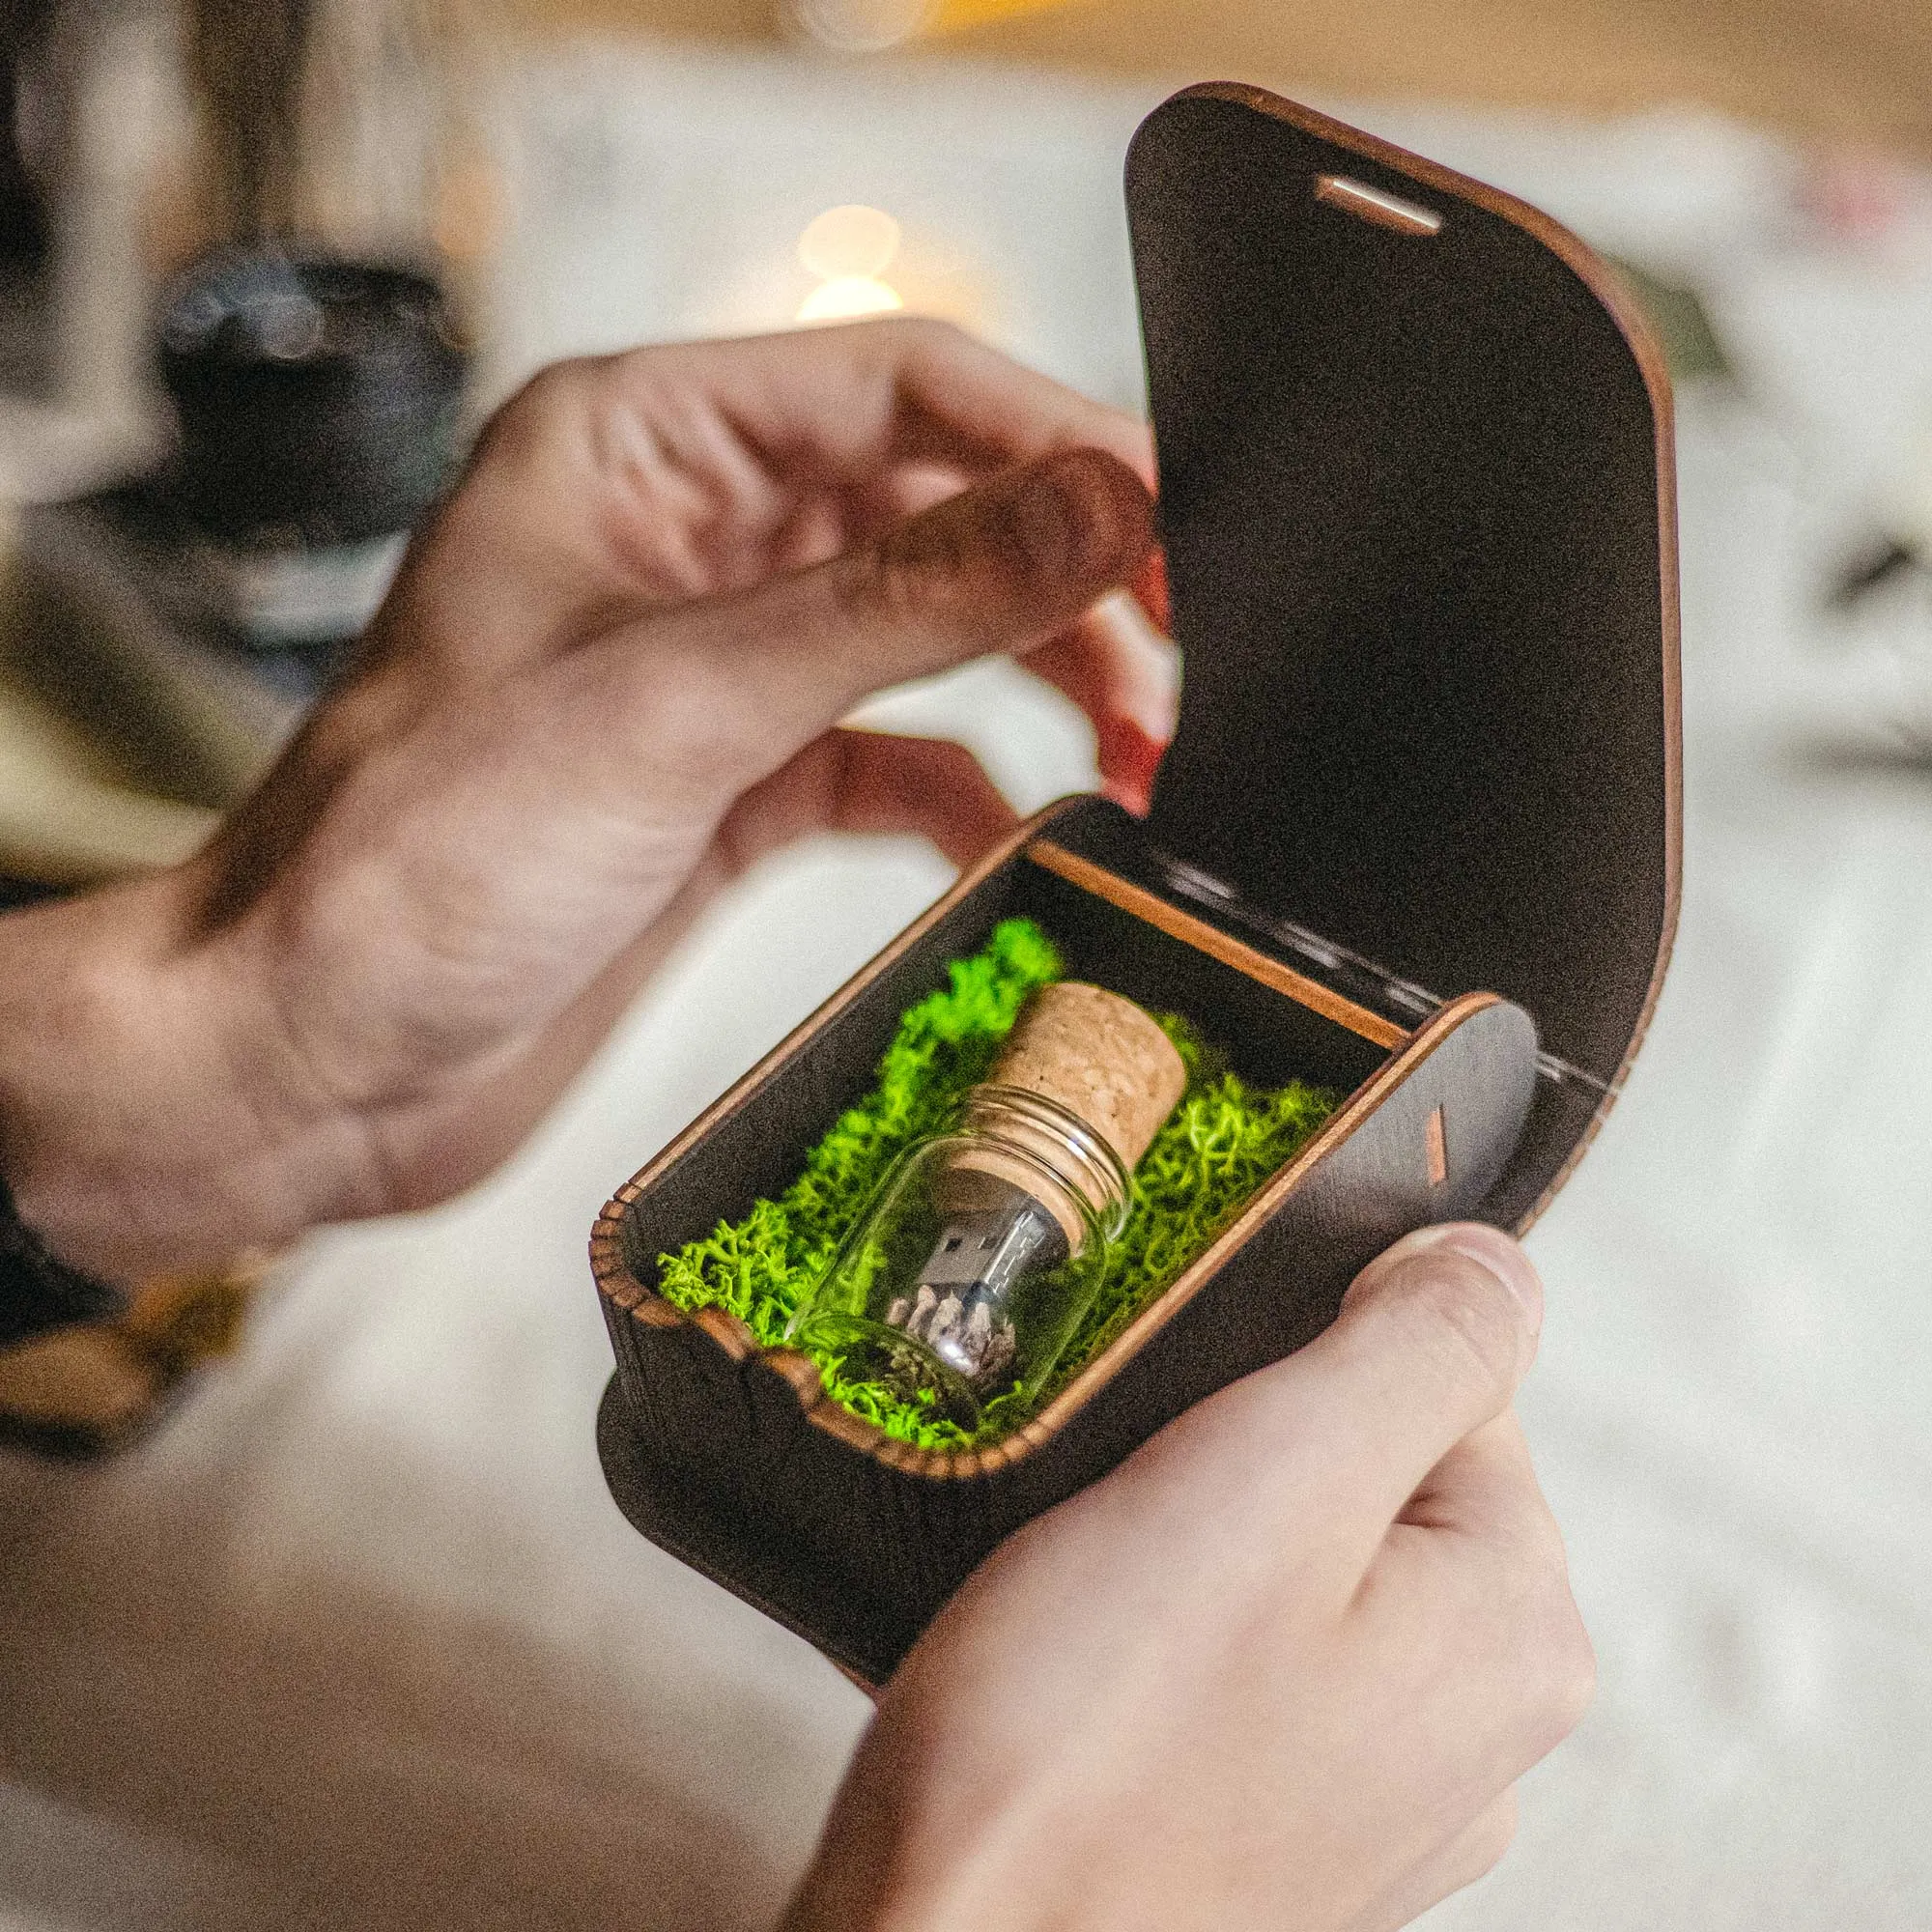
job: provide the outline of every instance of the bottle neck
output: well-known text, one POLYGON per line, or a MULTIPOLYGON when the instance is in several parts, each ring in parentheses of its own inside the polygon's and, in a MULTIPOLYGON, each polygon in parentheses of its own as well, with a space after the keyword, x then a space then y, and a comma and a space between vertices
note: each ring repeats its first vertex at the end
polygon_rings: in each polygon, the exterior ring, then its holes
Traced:
POLYGON ((1109 1241, 1117 1236, 1125 1221, 1130 1197, 1130 1176, 1115 1150, 1097 1130, 1061 1103, 1024 1089, 983 1083, 969 1090, 961 1106, 960 1129, 974 1137, 1002 1143, 1068 1201, 1093 1229, 1109 1241))

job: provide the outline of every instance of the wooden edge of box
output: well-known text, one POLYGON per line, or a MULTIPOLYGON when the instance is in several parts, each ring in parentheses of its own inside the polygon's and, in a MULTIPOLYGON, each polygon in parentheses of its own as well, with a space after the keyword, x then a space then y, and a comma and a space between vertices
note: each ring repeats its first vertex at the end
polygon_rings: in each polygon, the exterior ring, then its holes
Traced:
POLYGON ((1387 1051, 1399 1049, 1410 1037, 1409 1030, 1381 1016, 1126 879, 1045 838, 1028 843, 1024 855, 1030 862, 1316 1012, 1387 1051))
MULTIPOLYGON (((847 1409, 827 1393, 815 1365, 794 1349, 761 1349, 746 1324, 719 1309, 704 1309, 687 1317, 637 1280, 623 1255, 621 1217, 661 1169, 739 1095, 738 1087, 612 1198, 596 1223, 590 1246, 591 1264, 601 1293, 651 1326, 694 1325, 705 1332, 734 1362, 754 1361, 779 1377, 797 1400, 809 1424, 896 1470, 927 1480, 971 1479, 1010 1465, 1050 1439, 1198 1293, 1218 1268, 1264 1224, 1308 1173, 1373 1117, 1387 1096, 1474 1014, 1504 1002, 1494 993, 1473 992, 1447 1002, 1344 1103, 1298 1153, 1257 1195, 1213 1243, 1039 1412, 997 1443, 963 1452, 930 1451, 901 1442, 847 1409)), ((910 940, 983 874, 979 868, 904 937, 910 940)), ((740 1084, 745 1089, 790 1047, 789 1040, 740 1084)), ((1009 841, 994 863, 1003 864, 1015 848, 1009 841)))
POLYGON ((1561 1166, 1514 1230, 1521 1236, 1537 1221, 1583 1157, 1618 1096, 1652 1021, 1674 945, 1681 900, 1682 837, 1681 628, 1673 395, 1662 343, 1647 313, 1614 267, 1579 237, 1546 213, 1510 193, 1262 88, 1239 82, 1205 82, 1181 90, 1172 98, 1222 99, 1247 107, 1460 200, 1465 201, 1527 232, 1562 261, 1604 307, 1628 345, 1651 402, 1655 432, 1664 721, 1665 897, 1658 954, 1631 1038, 1600 1103, 1561 1166))

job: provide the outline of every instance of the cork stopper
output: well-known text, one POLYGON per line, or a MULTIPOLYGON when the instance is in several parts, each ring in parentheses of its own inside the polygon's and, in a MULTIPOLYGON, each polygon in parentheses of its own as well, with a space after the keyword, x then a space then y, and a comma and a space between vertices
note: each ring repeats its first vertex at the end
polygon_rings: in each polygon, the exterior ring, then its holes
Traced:
MULTIPOLYGON (((1074 1116, 1108 1146, 1129 1176, 1185 1088, 1185 1069, 1179 1053, 1151 1018, 1129 1001, 1091 984, 1060 981, 1033 994, 985 1080, 974 1093, 991 1099, 998 1089, 1015 1089, 1054 1103, 1074 1116)), ((1018 1188, 1054 1216, 1073 1256, 1082 1252, 1087 1238, 1085 1213, 1107 1213, 1108 1184, 1096 1170, 1072 1158, 1065 1131, 1051 1121, 1003 1113, 994 1144, 971 1147, 958 1153, 934 1191, 949 1212, 982 1212, 1018 1188)))
POLYGON ((1133 1002, 1087 982, 1062 981, 1038 989, 1024 1009, 988 1077, 988 1084, 1022 1089, 1059 1103, 1102 1135, 1130 1174, 1181 1095, 1187 1075, 1179 1054, 1158 1025, 1133 1002))

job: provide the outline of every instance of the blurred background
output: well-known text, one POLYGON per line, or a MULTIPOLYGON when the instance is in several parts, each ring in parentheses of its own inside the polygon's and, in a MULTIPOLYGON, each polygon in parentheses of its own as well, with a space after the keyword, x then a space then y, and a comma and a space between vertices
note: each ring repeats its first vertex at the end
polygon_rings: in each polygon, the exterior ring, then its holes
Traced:
MULTIPOLYGON (((1520 1845, 1498 1872, 1430 1923, 1517 1932, 1932 1924, 1932 1557, 1918 1520, 1932 1479, 1932 13, 1915 0, 1367 0, 1350 7, 1175 0, 0 0, 0 869, 16 898, 161 865, 194 848, 332 677, 417 518, 493 403, 556 355, 898 309, 947 315, 1087 393, 1138 409, 1143 383, 1119 176, 1132 128, 1174 86, 1214 77, 1267 84, 1527 197, 1616 257, 1664 334, 1679 393, 1688 866, 1679 951, 1652 1037, 1609 1129, 1532 1239, 1551 1311, 1524 1410, 1602 1657, 1602 1695, 1579 1734, 1526 1785, 1520 1845)), ((853 838, 804 846, 761 867, 692 937, 537 1141, 490 1184, 438 1213, 327 1234, 261 1271, 157 1287, 125 1329, 1 1357, 0 1604, 0 1928, 747 1926, 768 1921, 802 1864, 866 1706, 820 1658, 635 1537, 604 1495, 590 1429, 610 1361, 582 1252, 603 1198, 945 886, 945 867, 918 845, 853 838)), ((876 700, 867 721, 966 738, 1023 810, 1093 781, 1091 733, 1065 703, 995 663, 876 700)))

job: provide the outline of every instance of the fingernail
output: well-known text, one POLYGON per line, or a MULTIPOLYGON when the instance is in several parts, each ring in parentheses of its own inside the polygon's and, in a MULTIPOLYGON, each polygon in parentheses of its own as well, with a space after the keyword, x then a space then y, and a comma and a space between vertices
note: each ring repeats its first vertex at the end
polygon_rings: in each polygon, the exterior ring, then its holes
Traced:
POLYGON ((1125 466, 1096 450, 1070 450, 1048 458, 1023 472, 1010 508, 1009 530, 1029 575, 1054 582, 1111 582, 1130 569, 1151 540, 1151 521, 1145 491, 1125 466))
POLYGON ((1393 1246, 1390 1256, 1443 1247, 1469 1259, 1497 1278, 1523 1309, 1533 1329, 1540 1328, 1543 1313, 1543 1290, 1537 1271, 1520 1246, 1501 1231, 1481 1223, 1456 1222, 1420 1229, 1393 1246))
POLYGON ((1056 466, 1037 469, 1024 477, 1011 504, 1009 530, 1030 577, 1059 578, 1078 569, 1093 543, 1092 519, 1056 466))
POLYGON ((1152 788, 1166 749, 1166 741, 1155 739, 1131 720, 1114 719, 1104 721, 1096 732, 1099 766, 1104 778, 1104 792, 1137 816, 1145 816, 1151 808, 1152 788))
POLYGON ((1170 635, 1172 630, 1171 598, 1164 552, 1157 546, 1151 550, 1138 574, 1134 587, 1138 598, 1155 629, 1163 635, 1170 635))

